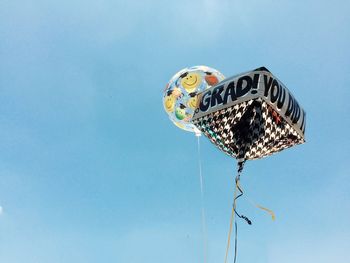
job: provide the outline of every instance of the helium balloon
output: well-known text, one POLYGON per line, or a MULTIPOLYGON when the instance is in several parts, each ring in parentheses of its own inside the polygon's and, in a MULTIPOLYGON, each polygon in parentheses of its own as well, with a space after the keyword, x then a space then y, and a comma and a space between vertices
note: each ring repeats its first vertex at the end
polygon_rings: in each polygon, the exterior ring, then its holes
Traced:
POLYGON ((221 150, 227 154, 237 159, 241 164, 247 160, 251 160, 261 158, 305 142, 304 135, 306 122, 305 118, 306 114, 290 91, 268 70, 264 66, 252 71, 240 74, 227 79, 219 84, 199 93, 199 102, 192 120, 193 124, 200 130, 221 150))
POLYGON ((197 94, 221 82, 225 77, 218 71, 212 68, 205 66, 193 66, 195 67, 186 68, 181 70, 172 77, 166 86, 163 97, 163 102, 164 108, 172 122, 178 127, 187 131, 198 132, 198 129, 191 122, 195 109, 197 108, 198 100, 197 94))
MULTIPOLYGON (((235 249, 234 262, 236 262, 237 248, 237 224, 235 215, 240 218, 245 220, 248 224, 252 224, 251 220, 236 211, 236 200, 244 194, 240 182, 240 176, 246 161, 262 158, 305 142, 306 113, 292 94, 265 66, 260 68, 228 78, 208 89, 200 92, 198 96, 198 103, 191 121, 215 146, 225 153, 237 159, 238 163, 238 172, 235 180, 236 184, 230 225, 235 224, 235 249)), ((272 210, 256 204, 257 207, 269 213, 274 221, 275 216, 272 210)), ((226 262, 230 243, 229 238, 226 253, 226 262)), ((229 237, 232 232, 230 226, 229 237)))

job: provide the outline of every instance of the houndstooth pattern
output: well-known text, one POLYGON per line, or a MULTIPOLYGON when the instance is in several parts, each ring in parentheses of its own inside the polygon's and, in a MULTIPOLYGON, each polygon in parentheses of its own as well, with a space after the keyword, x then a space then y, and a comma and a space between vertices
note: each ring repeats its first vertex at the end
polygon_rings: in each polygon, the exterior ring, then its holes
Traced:
POLYGON ((304 141, 297 132, 280 116, 280 121, 276 121, 273 116, 272 111, 268 104, 260 99, 255 99, 238 104, 209 114, 193 121, 194 125, 206 135, 212 143, 227 154, 238 159, 252 160, 264 157, 301 143, 304 141))

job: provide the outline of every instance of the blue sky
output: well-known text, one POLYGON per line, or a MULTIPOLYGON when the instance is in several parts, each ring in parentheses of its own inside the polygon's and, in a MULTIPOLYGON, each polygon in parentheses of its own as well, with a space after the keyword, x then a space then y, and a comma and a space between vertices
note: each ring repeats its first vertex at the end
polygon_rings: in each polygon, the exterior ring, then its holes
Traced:
MULTIPOLYGON (((299 262, 349 262, 350 230, 349 154, 350 142, 347 134, 350 127, 349 109, 350 57, 349 3, 345 1, 132 1, 30 1, 2 0, 0 6, 0 262, 8 263, 111 262, 123 263, 174 262, 203 262, 200 211, 200 193, 197 162, 197 143, 193 134, 182 131, 170 123, 162 106, 162 90, 173 74, 186 66, 203 65, 214 67, 227 76, 263 66, 269 68, 292 92, 307 112, 306 143, 267 158, 247 163, 242 178, 242 185, 250 198, 274 210, 277 217, 275 222, 244 199, 239 202, 240 210, 252 219, 253 225, 239 224, 239 249, 238 262, 284 263, 299 262)), ((234 182, 235 161, 216 149, 204 136, 201 140, 208 242, 208 262, 221 262, 224 258, 234 182)))

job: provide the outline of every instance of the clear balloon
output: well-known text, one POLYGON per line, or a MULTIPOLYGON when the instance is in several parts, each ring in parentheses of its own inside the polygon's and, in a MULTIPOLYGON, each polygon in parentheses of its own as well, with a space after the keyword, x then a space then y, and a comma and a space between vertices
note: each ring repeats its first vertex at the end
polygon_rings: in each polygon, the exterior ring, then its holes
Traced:
POLYGON ((187 131, 196 132, 200 131, 191 122, 195 110, 199 101, 197 96, 199 92, 212 87, 225 79, 224 75, 215 69, 205 66, 195 66, 193 67, 183 69, 174 75, 167 84, 165 90, 164 89, 163 102, 164 108, 172 122, 178 127, 187 131))

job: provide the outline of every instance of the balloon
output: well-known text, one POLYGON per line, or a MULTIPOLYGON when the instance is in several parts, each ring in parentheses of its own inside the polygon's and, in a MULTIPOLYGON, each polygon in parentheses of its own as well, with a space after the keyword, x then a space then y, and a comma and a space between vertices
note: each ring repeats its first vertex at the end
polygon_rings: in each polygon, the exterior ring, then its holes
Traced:
POLYGON ((205 66, 195 66, 193 67, 183 69, 174 75, 170 80, 166 86, 163 97, 163 102, 164 108, 172 122, 178 127, 187 131, 198 132, 198 130, 191 122, 191 120, 198 103, 198 99, 197 94, 221 82, 225 77, 218 71, 212 68, 205 66))
MULTIPOLYGON (((243 195, 243 189, 240 183, 240 176, 246 161, 262 158, 305 142, 306 113, 292 94, 268 69, 262 67, 251 71, 236 75, 221 82, 206 90, 202 91, 198 94, 198 103, 191 121, 215 146, 225 153, 237 159, 238 163, 237 175, 235 179, 236 184, 230 224, 235 224, 235 249, 234 262, 236 262, 237 248, 237 217, 244 220, 249 224, 253 224, 249 218, 237 212, 237 199, 243 195)), ((273 211, 260 205, 255 206, 269 213, 274 221, 275 216, 273 211)), ((225 262, 227 258, 230 241, 231 228, 230 226, 225 262)))
POLYGON ((306 122, 305 118, 306 114, 298 102, 288 89, 268 70, 264 66, 252 71, 240 74, 233 77, 229 78, 215 86, 203 91, 198 95, 200 103, 198 103, 192 120, 193 124, 209 138, 220 150, 233 157, 238 159, 239 164, 249 160, 261 158, 305 142, 304 134, 306 122))

